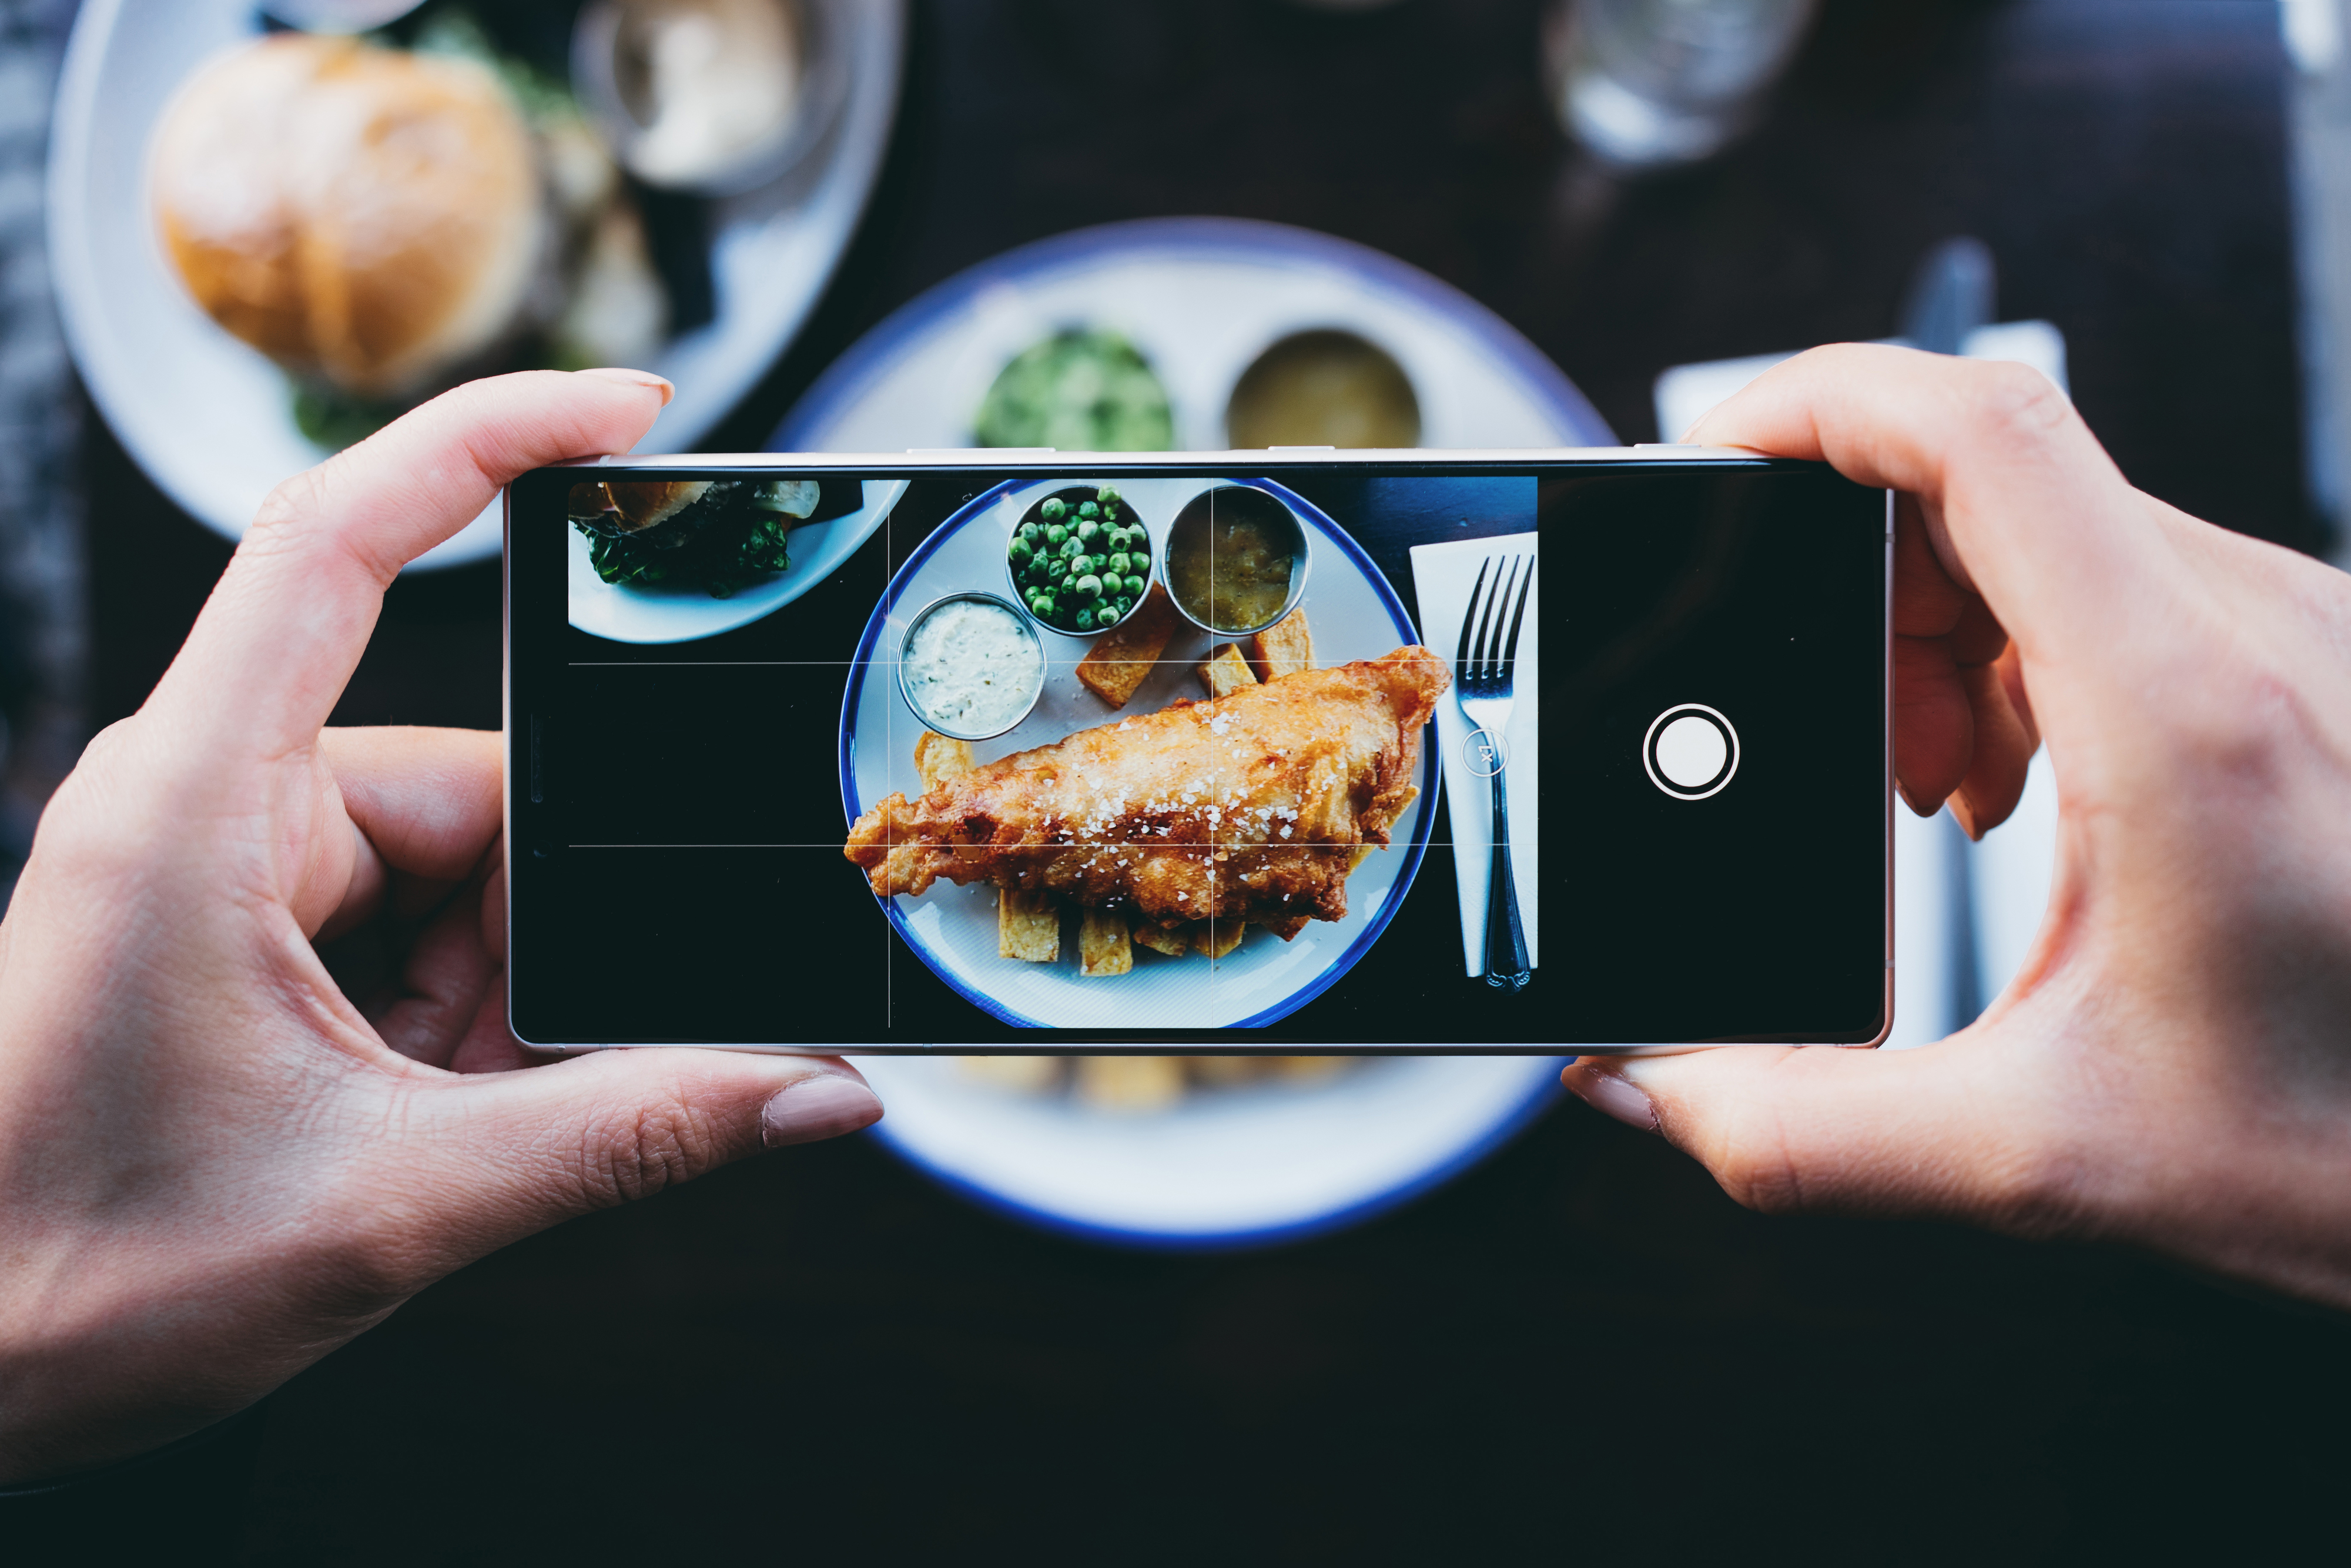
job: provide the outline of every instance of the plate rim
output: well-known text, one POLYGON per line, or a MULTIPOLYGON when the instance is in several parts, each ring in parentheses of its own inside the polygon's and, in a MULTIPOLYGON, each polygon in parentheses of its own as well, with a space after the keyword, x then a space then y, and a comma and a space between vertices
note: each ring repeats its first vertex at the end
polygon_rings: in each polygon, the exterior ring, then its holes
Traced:
POLYGON ((1160 1253, 1203 1253, 1268 1249, 1302 1241, 1365 1223, 1446 1185, 1498 1153, 1565 1099, 1559 1073, 1576 1058, 1570 1056, 1538 1057, 1548 1068, 1502 1115, 1483 1124, 1449 1154, 1403 1180, 1319 1213, 1262 1226, 1193 1230, 1155 1229, 1086 1219, 1016 1198, 941 1162, 892 1129, 886 1117, 871 1128, 872 1134, 928 1178, 982 1207, 1038 1228, 1079 1239, 1160 1253))
MULTIPOLYGON (((853 718, 882 629, 914 575, 947 539, 969 526, 1006 493, 1036 478, 1015 476, 971 498, 932 530, 894 574, 862 631, 844 692, 837 747, 846 825, 852 830, 859 816, 853 718)), ((1301 1009, 1351 970, 1385 931, 1416 881, 1431 836, 1443 779, 1434 747, 1425 747, 1420 760, 1420 812, 1404 862, 1384 901, 1352 944, 1298 988, 1254 1014, 1216 1029, 1242 1030, 1266 1027, 1301 1009)), ((1370 584, 1391 619, 1414 646, 1420 643, 1418 631, 1387 576, 1345 529, 1315 505, 1269 477, 1252 477, 1331 537, 1370 584)), ((895 898, 874 900, 908 947, 952 990, 998 1020, 1016 1028, 1053 1030, 971 989, 959 978, 945 970, 910 927, 895 898)))
POLYGON ((813 429, 863 396, 868 387, 941 320, 992 285, 1008 284, 1123 251, 1262 262, 1276 257, 1321 262, 1393 288, 1476 335, 1575 438, 1570 444, 1617 445, 1616 435, 1573 382, 1539 347, 1494 310, 1459 288, 1410 263, 1355 241, 1294 225, 1257 219, 1195 215, 1141 218, 1092 225, 1032 241, 972 265, 914 296, 865 332, 818 376, 779 423, 767 444, 774 452, 803 451, 813 429))

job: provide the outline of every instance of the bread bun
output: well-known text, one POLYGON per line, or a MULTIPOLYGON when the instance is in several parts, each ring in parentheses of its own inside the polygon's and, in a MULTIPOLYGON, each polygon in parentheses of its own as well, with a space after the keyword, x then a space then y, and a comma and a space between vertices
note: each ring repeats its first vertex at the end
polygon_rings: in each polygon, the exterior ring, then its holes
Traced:
POLYGON ((484 351, 514 324, 548 253, 544 190, 531 136, 509 94, 488 70, 469 61, 371 47, 350 39, 280 33, 248 45, 199 70, 165 110, 152 153, 152 193, 166 251, 199 304, 226 329, 295 371, 368 398, 415 392, 451 367, 484 351))

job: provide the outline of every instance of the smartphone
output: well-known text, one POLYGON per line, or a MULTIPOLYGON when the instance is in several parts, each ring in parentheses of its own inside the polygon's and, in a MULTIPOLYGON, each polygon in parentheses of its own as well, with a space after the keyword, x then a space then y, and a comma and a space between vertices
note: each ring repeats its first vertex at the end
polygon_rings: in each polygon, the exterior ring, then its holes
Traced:
POLYGON ((1891 1027, 1890 497, 1815 465, 1712 448, 1649 448, 1447 454, 1301 450, 1148 455, 980 450, 884 456, 707 455, 607 459, 524 475, 506 497, 508 1004, 516 1035, 547 1052, 671 1043, 808 1052, 1607 1052, 1737 1040, 1875 1045, 1891 1027))

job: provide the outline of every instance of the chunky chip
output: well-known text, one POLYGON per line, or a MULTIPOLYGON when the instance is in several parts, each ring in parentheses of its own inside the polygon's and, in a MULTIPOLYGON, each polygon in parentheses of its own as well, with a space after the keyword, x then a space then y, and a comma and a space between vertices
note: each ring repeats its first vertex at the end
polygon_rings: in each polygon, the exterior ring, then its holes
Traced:
POLYGON ((1314 669, 1311 632, 1302 608, 1249 639, 1249 662, 1259 681, 1269 683, 1286 675, 1314 669))
POLYGON ((999 891, 999 956, 1035 963, 1051 963, 1059 960, 1061 945, 1061 914, 1049 894, 1008 888, 999 891))
POLYGON ((1150 674, 1181 623, 1181 618, 1163 587, 1155 582, 1142 604, 1110 632, 1098 638, 1075 670, 1078 679, 1113 708, 1123 707, 1150 674))
POLYGON ((946 780, 970 771, 975 762, 968 742, 952 738, 926 729, 914 744, 914 760, 926 793, 946 780))
POLYGON ((1259 684, 1238 644, 1227 643, 1216 649, 1212 656, 1198 665, 1197 672, 1209 698, 1219 698, 1242 686, 1259 684))
POLYGON ((1086 977, 1119 976, 1130 973, 1134 966, 1127 917, 1114 911, 1090 908, 1083 910, 1079 936, 1080 975, 1086 977))

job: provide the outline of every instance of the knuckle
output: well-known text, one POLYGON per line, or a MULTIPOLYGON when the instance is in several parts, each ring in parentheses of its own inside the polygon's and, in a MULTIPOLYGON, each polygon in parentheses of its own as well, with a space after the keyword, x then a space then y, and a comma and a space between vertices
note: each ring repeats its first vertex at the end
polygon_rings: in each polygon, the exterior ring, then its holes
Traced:
POLYGON ((110 724, 89 742, 72 771, 61 781, 40 817, 35 841, 36 853, 47 865, 69 868, 78 878, 95 879, 117 865, 143 862, 154 836, 153 813, 146 806, 137 787, 141 772, 135 755, 141 732, 141 720, 135 716, 110 724))
POLYGON ((1800 1211, 1811 1204, 1814 1196, 1802 1167, 1785 1136, 1776 1128, 1751 1127, 1745 1130, 1734 1129, 1719 1151, 1706 1162, 1725 1193, 1742 1207, 1765 1214, 1787 1214, 1800 1211))
POLYGON ((2043 442, 2074 417, 2073 405, 2045 375, 2020 363, 1992 361, 1970 363, 1970 400, 1974 423, 1981 434, 2006 446, 2043 442))
POLYGON ((597 1207, 610 1207, 643 1198, 700 1175, 718 1162, 718 1141, 709 1119, 681 1099, 667 1098, 618 1109, 590 1125, 579 1165, 583 1197, 597 1207))
POLYGON ((312 468, 290 476, 275 486, 260 505, 239 548, 240 553, 256 555, 274 553, 292 544, 314 528, 322 497, 319 469, 312 468))
POLYGON ((2170 721, 2174 740, 2199 777, 2199 795, 2207 807, 2234 808, 2232 817, 2270 803, 2290 789, 2296 758, 2312 756, 2323 726, 2298 678, 2264 660, 2241 660, 2234 671, 2207 669, 2210 684, 2203 690, 2184 692, 2170 721))

